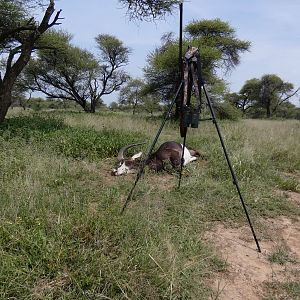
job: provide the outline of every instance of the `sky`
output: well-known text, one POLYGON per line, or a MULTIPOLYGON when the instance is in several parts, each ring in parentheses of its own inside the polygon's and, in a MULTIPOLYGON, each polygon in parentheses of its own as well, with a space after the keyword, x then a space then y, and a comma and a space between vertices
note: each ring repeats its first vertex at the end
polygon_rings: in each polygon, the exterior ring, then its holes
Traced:
MULTIPOLYGON (((247 79, 258 78, 265 74, 276 74, 286 81, 293 83, 295 87, 300 87, 300 0, 211 0, 207 1, 201 0, 185 0, 184 5, 183 21, 185 25, 194 20, 219 18, 228 22, 236 31, 236 35, 239 39, 251 41, 251 51, 241 54, 241 63, 231 72, 223 77, 228 83, 231 92, 238 92, 247 79)), ((167 16, 162 20, 158 20, 154 22, 131 22, 126 14, 126 9, 122 7, 118 0, 57 0, 55 9, 62 9, 61 15, 64 19, 59 27, 73 34, 73 44, 96 53, 96 46, 94 38, 99 34, 111 34, 123 41, 125 46, 131 47, 130 63, 125 70, 133 77, 143 77, 143 68, 146 64, 147 55, 156 47, 160 45, 160 39, 163 34, 171 31, 178 34, 179 18, 178 12, 167 16)), ((117 94, 105 96, 103 100, 108 104, 113 101, 117 101, 117 94)), ((295 99, 293 103, 300 105, 300 99, 295 99)))

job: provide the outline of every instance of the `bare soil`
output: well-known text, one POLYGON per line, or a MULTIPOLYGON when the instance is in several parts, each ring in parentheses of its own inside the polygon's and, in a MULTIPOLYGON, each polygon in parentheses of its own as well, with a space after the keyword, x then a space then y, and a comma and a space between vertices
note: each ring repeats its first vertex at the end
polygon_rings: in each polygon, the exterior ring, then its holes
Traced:
POLYGON ((274 219, 269 219, 264 221, 266 228, 265 240, 260 241, 262 253, 258 252, 249 226, 243 226, 239 228, 227 228, 223 224, 219 224, 211 231, 207 234, 206 238, 214 242, 217 253, 229 263, 228 272, 218 274, 210 283, 214 291, 211 299, 245 299, 254 300, 263 298, 263 283, 268 282, 284 282, 288 280, 295 280, 294 276, 296 270, 300 271, 300 219, 293 221, 284 216, 274 219), (282 265, 270 262, 269 257, 280 245, 284 245, 286 249, 289 249, 290 255, 296 260, 282 265))

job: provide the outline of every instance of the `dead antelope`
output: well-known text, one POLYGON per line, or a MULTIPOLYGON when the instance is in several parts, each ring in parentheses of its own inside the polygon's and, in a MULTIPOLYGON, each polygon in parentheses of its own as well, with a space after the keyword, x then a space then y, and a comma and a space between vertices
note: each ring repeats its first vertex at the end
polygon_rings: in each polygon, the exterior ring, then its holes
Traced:
MULTIPOLYGON (((145 162, 145 164, 155 171, 159 171, 164 169, 164 161, 169 161, 174 168, 180 166, 181 162, 182 155, 183 145, 173 141, 169 141, 162 144, 157 151, 151 154, 149 158, 145 162)), ((131 144, 127 145, 120 149, 117 157, 118 163, 117 168, 112 170, 112 175, 116 176, 128 173, 133 173, 137 171, 142 161, 140 158, 142 156, 142 152, 137 153, 130 158, 125 160, 124 156, 125 152, 130 148, 142 144, 141 143, 137 144, 131 144)), ((183 160, 184 158, 184 166, 190 162, 196 160, 196 156, 200 156, 199 152, 195 150, 185 147, 183 160)))

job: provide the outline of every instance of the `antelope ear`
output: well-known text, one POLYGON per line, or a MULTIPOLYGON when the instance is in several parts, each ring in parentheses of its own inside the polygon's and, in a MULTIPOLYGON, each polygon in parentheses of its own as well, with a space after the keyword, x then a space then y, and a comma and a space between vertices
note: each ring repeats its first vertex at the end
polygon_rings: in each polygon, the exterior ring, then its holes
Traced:
POLYGON ((144 153, 140 152, 136 154, 131 157, 132 160, 134 160, 142 156, 142 154, 144 153))

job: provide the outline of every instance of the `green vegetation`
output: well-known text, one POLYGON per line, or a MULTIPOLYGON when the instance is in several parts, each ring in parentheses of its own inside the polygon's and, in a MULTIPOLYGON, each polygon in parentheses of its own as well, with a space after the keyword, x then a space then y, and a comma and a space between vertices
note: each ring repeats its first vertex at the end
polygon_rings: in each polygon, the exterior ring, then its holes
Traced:
MULTIPOLYGON (((187 143, 203 153, 205 160, 199 160, 185 168, 181 190, 177 189, 177 174, 155 173, 148 172, 138 185, 133 199, 124 215, 120 215, 121 208, 134 180, 135 176, 110 177, 117 149, 127 143, 142 141, 151 141, 160 123, 160 118, 147 119, 123 113, 97 113, 93 115, 81 113, 41 113, 24 116, 13 116, 1 125, 0 130, 0 299, 208 299, 211 293, 206 280, 227 269, 227 263, 215 255, 203 237, 214 221, 230 222, 243 225, 246 220, 231 180, 217 135, 212 123, 203 123, 198 130, 190 130, 187 143)), ((259 226, 259 217, 272 217, 280 215, 300 216, 300 206, 273 192, 278 188, 279 178, 285 178, 286 174, 299 174, 300 168, 300 125, 298 121, 276 121, 245 120, 238 122, 221 121, 221 126, 239 181, 255 226, 259 226)), ((174 139, 180 141, 177 124, 167 123, 159 142, 174 139)), ((290 283, 290 295, 296 295, 300 285, 290 283)))
POLYGON ((268 117, 266 118, 274 117, 299 119, 299 108, 289 102, 299 91, 300 88, 294 89, 294 85, 288 82, 284 82, 280 77, 274 74, 266 74, 259 79, 255 78, 246 81, 239 93, 226 94, 225 98, 228 102, 232 103, 236 108, 240 109, 243 114, 249 117, 259 118, 268 117))
POLYGON ((282 299, 299 299, 300 291, 300 283, 295 281, 290 281, 288 282, 277 282, 267 283, 265 286, 267 293, 266 297, 264 298, 265 300, 282 299))
POLYGON ((269 261, 282 265, 286 264, 287 263, 295 263, 296 261, 294 257, 291 254, 288 248, 283 245, 279 245, 269 256, 269 261))
POLYGON ((92 129, 78 128, 73 128, 64 124, 62 119, 57 118, 53 116, 42 117, 41 115, 36 115, 32 117, 25 116, 9 119, 0 126, 2 133, 2 139, 5 141, 19 140, 17 142, 33 144, 43 151, 46 147, 48 150, 52 149, 54 154, 62 154, 67 157, 80 159, 84 159, 96 161, 107 157, 116 156, 119 150, 124 144, 136 142, 145 139, 145 136, 137 132, 131 133, 121 130, 109 129, 104 127, 101 131, 96 131, 92 129))
MULTIPOLYGON (((183 56, 190 45, 198 48, 201 54, 202 71, 204 80, 210 87, 211 94, 217 98, 225 93, 226 87, 225 82, 219 78, 217 74, 231 70, 239 64, 242 53, 249 50, 250 46, 250 42, 241 40, 236 37, 235 29, 230 26, 230 24, 219 19, 214 19, 210 20, 204 19, 193 21, 186 26, 184 30, 186 34, 183 43, 183 56)), ((147 64, 144 70, 146 82, 149 86, 149 92, 155 94, 159 94, 161 99, 167 103, 173 98, 176 93, 180 79, 178 64, 178 41, 172 32, 161 37, 162 44, 151 52, 148 56, 147 64)))

